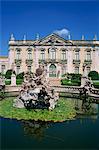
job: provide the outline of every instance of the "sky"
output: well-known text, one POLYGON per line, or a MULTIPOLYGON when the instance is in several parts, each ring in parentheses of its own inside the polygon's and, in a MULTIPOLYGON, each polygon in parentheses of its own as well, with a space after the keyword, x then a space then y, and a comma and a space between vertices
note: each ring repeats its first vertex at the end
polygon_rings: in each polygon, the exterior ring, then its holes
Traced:
POLYGON ((51 1, 45 0, 46 1, 38 0, 37 1, 31 0, 20 0, 22 1, 16 0, 11 0, 13 1, 7 0, 1 0, 0 3, 0 51, 0 55, 4 55, 4 56, 8 55, 8 43, 11 33, 13 33, 16 40, 22 40, 25 33, 28 40, 34 40, 36 37, 37 32, 40 36, 40 38, 42 38, 54 32, 56 32, 60 34, 68 34, 68 32, 71 36, 71 39, 76 40, 80 40, 82 35, 84 35, 86 40, 91 40, 93 39, 95 34, 97 35, 98 41, 99 39, 99 1, 97 0, 79 0, 77 1, 73 0, 67 1, 69 0, 53 0, 55 1, 49 0, 51 1))

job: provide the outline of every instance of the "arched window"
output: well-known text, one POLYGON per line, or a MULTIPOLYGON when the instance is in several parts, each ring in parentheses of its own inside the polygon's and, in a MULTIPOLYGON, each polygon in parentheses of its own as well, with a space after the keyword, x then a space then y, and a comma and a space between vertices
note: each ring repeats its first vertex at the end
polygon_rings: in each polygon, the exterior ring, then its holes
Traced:
POLYGON ((77 65, 75 68, 75 74, 78 74, 79 72, 79 67, 77 65))
POLYGON ((31 72, 31 66, 27 66, 28 72, 31 72))
POLYGON ((86 70, 86 71, 88 75, 91 69, 89 66, 85 68, 87 69, 86 70))
POLYGON ((56 58, 56 49, 55 48, 51 48, 50 50, 49 48, 49 59, 55 60, 56 58))
POLYGON ((49 77, 56 77, 56 66, 53 64, 52 63, 49 67, 49 77))
POLYGON ((16 73, 19 74, 20 72, 20 66, 16 66, 16 73))

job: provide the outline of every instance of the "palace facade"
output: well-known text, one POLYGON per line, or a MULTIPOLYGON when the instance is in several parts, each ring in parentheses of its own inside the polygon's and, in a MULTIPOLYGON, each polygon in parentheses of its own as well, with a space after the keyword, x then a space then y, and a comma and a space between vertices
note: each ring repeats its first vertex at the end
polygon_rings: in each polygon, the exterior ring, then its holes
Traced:
POLYGON ((9 43, 9 52, 8 57, 0 57, 0 72, 4 73, 9 69, 14 69, 16 73, 17 74, 18 74, 24 71, 25 72, 30 71, 35 72, 35 71, 39 64, 44 64, 45 67, 47 71, 47 77, 61 77, 61 75, 68 73, 78 73, 82 74, 83 72, 83 66, 85 66, 86 75, 87 74, 93 70, 99 72, 99 41, 95 39, 93 40, 66 40, 56 34, 53 33, 41 39, 37 38, 36 40, 26 40, 25 36, 23 40, 15 40, 14 36, 12 34, 9 43))

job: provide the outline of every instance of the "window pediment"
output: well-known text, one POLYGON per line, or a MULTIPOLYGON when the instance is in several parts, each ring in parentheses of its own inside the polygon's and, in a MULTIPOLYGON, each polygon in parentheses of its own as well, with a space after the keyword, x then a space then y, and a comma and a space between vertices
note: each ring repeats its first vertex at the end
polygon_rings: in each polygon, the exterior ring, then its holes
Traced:
POLYGON ((87 48, 84 50, 90 52, 91 50, 91 48, 87 48))
POLYGON ((74 48, 75 53, 76 52, 79 52, 80 50, 80 48, 74 48))
POLYGON ((31 52, 32 50, 32 48, 27 48, 27 51, 31 52))
POLYGON ((19 52, 23 49, 20 48, 16 48, 15 50, 19 52))

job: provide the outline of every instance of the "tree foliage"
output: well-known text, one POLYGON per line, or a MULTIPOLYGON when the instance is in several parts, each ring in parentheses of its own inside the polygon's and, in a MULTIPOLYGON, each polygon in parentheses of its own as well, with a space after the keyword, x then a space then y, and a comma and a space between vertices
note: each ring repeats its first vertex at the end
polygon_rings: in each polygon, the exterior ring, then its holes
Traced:
POLYGON ((24 72, 19 73, 16 77, 16 79, 23 79, 24 77, 24 72))
POLYGON ((12 73, 16 74, 14 70, 14 73, 12 69, 10 69, 6 71, 5 78, 10 79, 11 79, 11 77, 12 73))
POLYGON ((90 71, 88 75, 89 78, 90 76, 92 80, 99 80, 99 76, 98 72, 94 71, 90 71))

